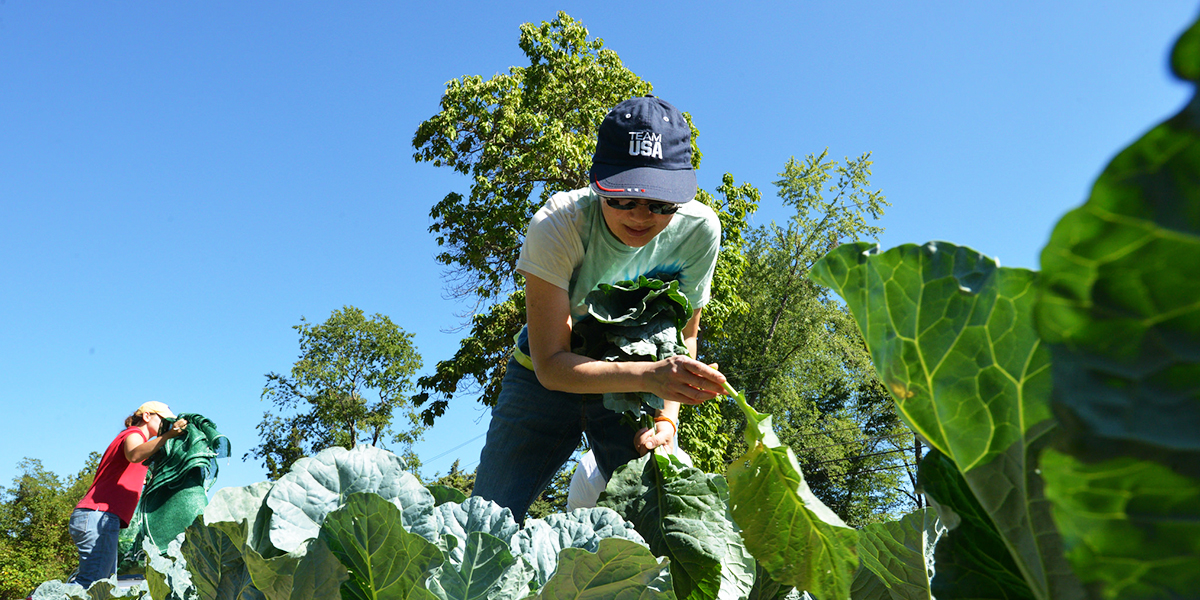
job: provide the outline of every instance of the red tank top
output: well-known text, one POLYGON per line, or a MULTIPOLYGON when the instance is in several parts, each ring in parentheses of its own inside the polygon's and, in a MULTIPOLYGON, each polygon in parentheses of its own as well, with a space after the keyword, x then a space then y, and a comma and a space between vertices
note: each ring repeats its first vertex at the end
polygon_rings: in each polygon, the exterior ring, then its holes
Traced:
POLYGON ((136 435, 145 439, 144 434, 136 427, 129 427, 116 437, 106 450, 99 464, 96 476, 92 485, 82 500, 78 503, 77 508, 90 509, 112 513, 118 516, 123 528, 127 527, 134 514, 144 484, 147 468, 143 463, 132 463, 126 458, 123 447, 125 439, 130 435, 136 435))

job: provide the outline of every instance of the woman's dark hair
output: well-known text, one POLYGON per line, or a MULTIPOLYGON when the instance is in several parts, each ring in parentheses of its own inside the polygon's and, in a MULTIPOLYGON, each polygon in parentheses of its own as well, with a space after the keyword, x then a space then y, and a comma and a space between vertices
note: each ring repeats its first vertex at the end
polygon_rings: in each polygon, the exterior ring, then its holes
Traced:
POLYGON ((136 426, 140 426, 145 422, 142 414, 138 414, 134 413, 136 414, 131 415, 125 419, 125 427, 136 426))

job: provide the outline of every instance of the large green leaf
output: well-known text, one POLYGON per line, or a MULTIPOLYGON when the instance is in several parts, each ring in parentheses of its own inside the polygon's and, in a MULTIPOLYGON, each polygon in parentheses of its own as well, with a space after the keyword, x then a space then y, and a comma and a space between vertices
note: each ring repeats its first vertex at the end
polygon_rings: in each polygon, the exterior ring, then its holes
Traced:
POLYGON ((454 547, 441 548, 447 552, 448 559, 456 563, 461 562, 469 540, 469 534, 473 532, 483 532, 500 539, 506 543, 518 532, 519 528, 509 509, 500 506, 494 502, 480 497, 471 497, 460 503, 446 503, 436 507, 435 515, 438 525, 439 540, 441 536, 452 535, 459 541, 454 547))
MULTIPOLYGON (((1046 493, 1055 503, 1054 518, 1064 536, 1069 559, 1096 598, 1159 598, 1200 597, 1200 566, 1197 559, 1200 536, 1200 363, 1200 96, 1194 96, 1184 109, 1117 155, 1097 180, 1087 203, 1067 214, 1057 225, 1041 257, 1045 280, 1036 318, 1040 335, 1053 346, 1054 409, 1065 429, 1064 453, 1045 453, 1046 493)), ((1198 21, 1178 40, 1171 59, 1174 70, 1183 79, 1200 82, 1200 25, 1198 21)))
POLYGON ((272 486, 272 482, 261 482, 253 485, 239 488, 226 488, 219 491, 203 514, 205 524, 224 533, 239 550, 253 584, 267 600, 333 600, 340 597, 340 584, 347 579, 346 570, 322 543, 317 543, 315 538, 305 540, 298 549, 282 554, 269 543, 267 526, 271 513, 264 500, 272 486), (256 543, 271 553, 266 557, 256 549, 256 543))
POLYGON ((613 509, 633 524, 655 554, 668 557, 672 565, 672 576, 677 596, 681 598, 716 599, 721 583, 721 566, 729 541, 737 536, 726 516, 727 502, 721 493, 723 486, 714 480, 715 476, 684 465, 674 456, 650 453, 615 470, 598 504, 613 509))
POLYGON ((861 564, 850 589, 853 600, 932 600, 929 579, 934 575, 933 552, 939 537, 945 530, 933 509, 926 508, 910 513, 899 520, 867 525, 860 530, 858 550, 861 564))
POLYGON ((721 562, 721 579, 717 599, 722 600, 741 600, 748 597, 755 584, 758 564, 741 538, 739 529, 734 526, 734 535, 727 538, 726 552, 721 562))
POLYGON ((732 516, 740 527, 745 546, 767 570, 775 581, 807 591, 824 600, 848 598, 850 585, 858 562, 856 551, 858 532, 848 526, 813 494, 804 479, 793 451, 779 442, 771 427, 771 415, 759 413, 747 404, 744 396, 730 389, 748 419, 744 434, 749 450, 730 465, 727 475, 732 516))
POLYGON ((549 515, 544 519, 527 519, 522 528, 510 541, 512 551, 523 556, 535 569, 537 586, 544 585, 557 569, 560 551, 565 548, 578 548, 593 552, 597 551, 601 540, 607 538, 623 538, 645 546, 645 541, 632 525, 610 508, 603 507, 580 508, 568 513, 557 513, 549 515))
POLYGON ((520 557, 514 557, 505 541, 481 531, 473 531, 468 534, 464 550, 459 560, 444 562, 429 581, 429 590, 440 600, 519 600, 528 596, 530 592, 529 582, 534 578, 533 568, 520 557))
POLYGON ((131 600, 151 600, 148 587, 145 582, 130 586, 121 587, 116 584, 116 575, 109 578, 94 581, 86 590, 80 585, 76 583, 66 583, 59 580, 52 580, 44 582, 38 586, 30 596, 30 600, 111 600, 127 598, 131 600))
POLYGON ((1040 600, 1068 600, 1082 597, 1083 591, 1062 554, 1061 542, 1044 499, 1035 461, 1055 423, 1050 412, 1050 352, 1034 332, 1032 317, 1037 274, 1029 270, 1001 268, 995 261, 968 248, 932 241, 922 246, 907 244, 880 254, 871 244, 857 243, 837 247, 813 266, 812 277, 843 296, 868 344, 876 370, 892 394, 902 418, 931 445, 952 459, 994 524, 1035 595, 1040 600))
POLYGON ((1200 483, 1155 462, 1129 457, 1112 459, 1089 464, 1063 453, 1048 449, 1043 455, 1042 466, 1048 478, 1047 495, 1053 501, 1071 561, 1079 567, 1080 578, 1091 587, 1097 598, 1170 598, 1197 597, 1200 570, 1200 483))
MULTIPOLYGON (((688 299, 679 291, 679 281, 666 282, 640 275, 637 280, 623 281, 612 284, 599 284, 584 300, 589 314, 574 324, 572 332, 572 352, 604 361, 655 361, 686 353, 682 331, 692 312, 688 299)), ((658 410, 663 407, 662 399, 645 392, 604 393, 603 400, 606 407, 618 413, 639 412, 643 403, 658 410)))
MULTIPOLYGON (((1057 225, 1041 257, 1044 279, 1037 313, 1038 331, 1054 347, 1055 408, 1078 455, 1093 459, 1129 455, 1155 460, 1194 478, 1200 476, 1200 320, 1200 99, 1195 97, 1178 115, 1159 125, 1114 158, 1095 183, 1088 202, 1067 214, 1057 225)), ((1175 70, 1182 77, 1200 81, 1200 21, 1181 38, 1172 57, 1175 70)))
POLYGON ((342 596, 348 600, 421 599, 435 598, 424 585, 429 572, 443 562, 442 552, 434 545, 421 536, 407 531, 403 528, 401 510, 392 503, 377 494, 360 492, 347 496, 343 507, 328 514, 321 529, 320 538, 350 572, 350 578, 342 587, 342 596))
POLYGON ((198 517, 195 522, 185 530, 185 540, 180 549, 200 600, 265 600, 263 594, 254 586, 241 553, 240 544, 236 544, 220 529, 202 524, 202 519, 198 517))
POLYGON ((226 521, 209 521, 206 513, 205 526, 221 531, 237 549, 255 588, 259 590, 267 600, 288 600, 293 587, 293 575, 301 559, 307 551, 308 543, 303 544, 300 548, 292 552, 269 559, 265 558, 248 544, 249 521, 245 519, 236 522, 226 521))
POLYGON ((918 487, 930 501, 949 530, 939 541, 934 552, 936 571, 931 584, 931 592, 935 597, 1022 600, 1035 598, 992 520, 975 496, 953 462, 939 451, 933 450, 919 464, 918 487))
POLYGON ((220 522, 235 523, 246 521, 245 539, 244 543, 264 556, 274 556, 280 553, 269 541, 269 529, 271 510, 265 500, 274 483, 270 481, 263 481, 248 486, 223 488, 215 493, 203 513, 204 523, 210 525, 220 522))
POLYGON ((558 571, 545 585, 538 597, 543 600, 673 600, 676 596, 671 585, 671 575, 666 561, 661 562, 645 547, 629 540, 609 538, 601 540, 595 553, 577 548, 567 548, 561 551, 558 571))
POLYGON ((89 600, 87 592, 81 585, 74 583, 68 583, 58 580, 53 580, 44 582, 38 586, 30 596, 31 600, 89 600))
POLYGON ((319 537, 307 545, 307 551, 297 567, 293 579, 293 585, 290 600, 342 600, 341 590, 342 586, 349 576, 347 570, 331 551, 326 543, 319 537))
POLYGON ((756 562, 755 580, 752 588, 746 598, 746 600, 786 600, 794 595, 795 588, 789 585, 785 585, 771 578, 770 575, 762 565, 756 562))
POLYGON ((435 505, 439 505, 449 502, 461 503, 467 499, 466 494, 459 489, 444 485, 436 484, 425 486, 434 497, 435 505))
POLYGON ((272 511, 270 526, 270 539, 274 546, 285 552, 296 550, 305 540, 316 537, 326 515, 340 506, 350 494, 372 492, 394 503, 402 509, 405 527, 433 542, 438 540, 433 496, 414 476, 406 471, 403 459, 389 452, 365 445, 359 445, 350 450, 334 447, 296 462, 290 471, 278 480, 267 495, 266 502, 272 511))
MULTIPOLYGON (((298 549, 289 553, 269 558, 265 558, 251 547, 245 545, 242 549, 244 561, 255 587, 259 589, 268 600, 289 600, 296 589, 296 576, 303 573, 301 567, 307 557, 309 569, 322 567, 314 564, 309 552, 310 547, 321 545, 314 540, 308 540, 298 549)), ((330 555, 329 559, 338 566, 342 565, 330 555)), ((342 581, 347 576, 342 568, 342 581)))

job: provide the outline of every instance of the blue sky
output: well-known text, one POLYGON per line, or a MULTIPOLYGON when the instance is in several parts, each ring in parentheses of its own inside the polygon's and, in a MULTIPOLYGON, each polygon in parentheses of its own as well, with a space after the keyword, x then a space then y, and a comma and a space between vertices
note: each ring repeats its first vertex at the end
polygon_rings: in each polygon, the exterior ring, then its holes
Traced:
MULTIPOLYGON (((1167 71, 1167 52, 1200 8, 1182 0, 710 3, 438 2, 411 9, 399 2, 95 2, 0 0, 0 313, 6 315, 0 342, 0 410, 11 432, 0 441, 0 485, 10 485, 21 457, 37 458, 60 475, 77 471, 90 451, 104 449, 131 410, 149 399, 212 418, 231 439, 236 457, 223 463, 217 487, 246 485, 266 478, 262 466, 239 458, 258 441, 255 427, 269 404, 258 400, 268 372, 288 370, 299 354, 295 326, 302 316, 317 323, 345 304, 388 315, 413 336, 427 369, 456 350, 462 305, 445 299, 428 212, 447 192, 469 190, 467 178, 412 160, 411 138, 419 123, 436 113, 446 81, 465 75, 490 75, 527 62, 517 46, 519 24, 551 20, 560 9, 580 20, 664 98, 693 115, 704 157, 698 181, 711 191, 727 171, 765 193, 756 224, 787 218, 770 185, 788 158, 828 150, 835 159, 873 152, 873 182, 893 205, 881 221, 883 247, 940 239, 968 245, 1010 266, 1037 268, 1039 252, 1060 215, 1083 202, 1096 175, 1115 153, 1182 106, 1193 91, 1167 71)), ((456 457, 469 469, 477 461, 489 415, 474 399, 459 397, 418 447, 427 473, 445 472, 456 457)))

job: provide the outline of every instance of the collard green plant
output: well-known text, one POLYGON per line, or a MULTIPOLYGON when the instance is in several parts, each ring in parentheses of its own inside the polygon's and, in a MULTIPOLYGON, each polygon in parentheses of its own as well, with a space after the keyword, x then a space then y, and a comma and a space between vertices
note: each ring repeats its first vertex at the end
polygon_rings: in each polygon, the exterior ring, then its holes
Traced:
POLYGON ((271 509, 270 539, 274 546, 284 551, 295 550, 304 540, 316 537, 327 514, 341 506, 349 495, 359 492, 373 492, 388 500, 396 501, 402 508, 405 527, 435 543, 437 539, 433 497, 414 476, 406 471, 404 461, 392 453, 369 446, 360 445, 350 450, 331 448, 296 463, 291 470, 274 485, 266 497, 266 503, 271 509))
POLYGON ((96 581, 86 590, 76 583, 67 583, 57 580, 47 581, 40 585, 30 596, 31 600, 114 600, 119 599, 142 600, 148 600, 148 589, 146 583, 140 583, 134 586, 126 587, 118 587, 115 577, 96 581))
POLYGON ((341 586, 348 578, 347 568, 334 556, 327 543, 316 543, 320 538, 307 546, 308 550, 297 567, 293 579, 293 586, 289 600, 338 600, 342 599, 341 586))
POLYGON ((436 512, 438 527, 437 534, 441 539, 448 535, 457 539, 454 545, 444 545, 451 562, 458 563, 462 561, 466 545, 470 542, 470 534, 478 532, 485 533, 507 543, 519 531, 519 527, 510 511, 480 497, 471 497, 460 503, 445 503, 437 507, 436 512))
POLYGON ((1028 270, 1000 268, 994 261, 970 249, 945 243, 908 244, 880 253, 869 243, 840 245, 814 265, 813 278, 841 293, 862 331, 881 379, 890 391, 903 418, 927 442, 951 459, 993 522, 1035 597, 1042 600, 1082 598, 1083 590, 1062 556, 1060 537, 1051 520, 1036 462, 1055 424, 1050 412, 1050 352, 1034 332, 1032 316, 1038 274, 1028 270))
POLYGON ((191 574, 188 570, 181 549, 186 534, 181 533, 167 545, 167 549, 162 552, 150 540, 143 540, 143 548, 147 558, 145 576, 150 596, 156 600, 194 600, 196 593, 191 574))
MULTIPOLYGON (((1087 203, 1062 217, 1042 254, 1042 296, 1036 311, 1038 332, 1051 348, 1054 360, 1053 408, 1064 429, 1063 443, 1043 456, 1046 494, 1054 504, 1054 518, 1065 539, 1067 556, 1095 598, 1200 597, 1200 401, 1200 96, 1195 95, 1183 109, 1117 155, 1097 179, 1087 203)), ((1170 58, 1175 75, 1194 84, 1200 81, 1200 24, 1198 20, 1179 39, 1170 58)))
MULTIPOLYGON (((709 474, 683 464, 676 457, 652 452, 616 470, 598 503, 620 513, 633 524, 655 554, 670 558, 675 592, 678 598, 717 598, 722 584, 723 567, 746 571, 743 560, 724 565, 729 546, 742 547, 735 528, 728 518, 728 491, 721 476, 709 474)), ((753 575, 731 575, 729 579, 733 586, 753 575)), ((745 554, 734 551, 735 557, 745 554)))
POLYGON ((528 596, 533 575, 533 567, 520 555, 514 557, 505 541, 481 531, 472 531, 467 537, 467 542, 458 560, 448 562, 437 569, 428 586, 433 595, 442 600, 519 600, 528 596))
MULTIPOLYGON (((682 331, 692 313, 688 299, 679 291, 678 281, 664 281, 639 275, 638 280, 624 281, 613 284, 600 283, 584 300, 589 313, 572 328, 572 351, 583 356, 611 362, 644 361, 652 362, 687 353, 682 331)), ((640 416, 644 405, 652 409, 663 409, 663 400, 652 394, 641 392, 607 393, 603 395, 604 406, 615 412, 640 416)))
MULTIPOLYGON (((945 244, 907 245, 880 254, 862 243, 838 248, 815 266, 814 277, 842 294, 864 333, 877 369, 908 423, 940 451, 922 462, 922 485, 946 519, 959 522, 940 547, 934 593, 966 597, 1101 598, 1180 598, 1200 595, 1200 403, 1200 218, 1200 105, 1195 98, 1182 111, 1119 154, 1099 177, 1088 202, 1061 219, 1042 255, 1043 274, 1001 268, 974 251, 945 244)), ((1198 21, 1178 40, 1171 64, 1181 78, 1200 82, 1200 25, 1198 21)))
POLYGON ((610 538, 625 539, 646 547, 646 542, 631 524, 614 511, 606 507, 578 508, 568 513, 551 514, 542 519, 527 519, 523 527, 511 540, 512 548, 527 558, 535 569, 535 587, 543 586, 557 571, 562 549, 575 548, 597 553, 601 541, 610 538))
POLYGON ((463 503, 468 497, 460 490, 450 486, 437 484, 425 486, 434 497, 435 505, 439 506, 447 502, 463 503))
POLYGON ((670 573, 665 560, 655 558, 654 554, 644 546, 622 539, 600 539, 596 552, 591 552, 577 548, 565 548, 561 553, 559 574, 547 584, 537 598, 544 600, 573 600, 579 598, 611 598, 621 600, 674 600, 670 573))
POLYGON ((358 492, 349 495, 342 506, 328 515, 321 529, 321 537, 335 556, 346 566, 352 576, 342 587, 343 597, 355 600, 374 600, 386 598, 417 599, 431 599, 435 597, 424 585, 432 569, 442 564, 444 557, 438 547, 419 535, 407 532, 401 523, 400 509, 376 493, 358 492))
POLYGON ((265 600, 265 596, 253 584, 239 545, 217 528, 204 526, 200 519, 185 531, 185 540, 180 549, 189 570, 199 600, 265 600))
MULTIPOLYGON (((333 448, 293 464, 293 471, 275 483, 265 482, 242 488, 225 488, 215 495, 204 516, 190 527, 181 553, 178 541, 169 546, 167 555, 151 554, 150 588, 174 600, 213 598, 283 600, 313 600, 397 598, 480 599, 524 598, 555 581, 561 551, 574 548, 596 554, 604 539, 619 538, 644 547, 645 543, 629 523, 608 508, 591 508, 527 521, 524 529, 518 528, 509 510, 477 497, 434 506, 432 495, 400 466, 400 459, 388 452, 360 445, 353 450, 333 448), (297 544, 286 552, 272 544, 272 539, 297 544)), ((601 580, 624 590, 643 580, 644 565, 635 574, 626 567, 640 562, 622 558, 598 575, 602 579, 582 585, 593 593, 601 580)), ((669 597, 669 592, 653 591, 671 583, 664 563, 655 568, 656 585, 645 598, 669 597)))
POLYGON ((1200 485, 1196 480, 1157 462, 1130 457, 1120 457, 1089 463, 1065 453, 1048 450, 1043 456, 1042 467, 1047 479, 1047 495, 1054 504, 1056 521, 1065 538, 1067 556, 1095 598, 1167 598, 1196 597, 1200 592, 1200 540, 1197 521, 1200 516, 1200 485))
POLYGON ((991 517, 977 499, 952 460, 937 450, 933 450, 920 462, 919 485, 942 519, 951 528, 935 548, 934 557, 938 573, 932 580, 931 591, 935 597, 964 597, 1030 599, 1035 597, 1004 541, 991 517))
POLYGON ((929 584, 934 572, 934 552, 945 529, 933 510, 927 508, 913 512, 899 520, 867 525, 860 530, 858 553, 861 565, 852 583, 850 595, 854 600, 930 600, 933 596, 929 584))
MULTIPOLYGON (((215 493, 202 515, 204 524, 211 526, 237 525, 243 533, 241 539, 234 539, 243 547, 249 547, 268 557, 280 554, 271 544, 269 539, 272 511, 265 501, 268 494, 274 486, 274 482, 262 481, 249 486, 222 488, 215 493)), ((236 536, 231 529, 225 529, 232 539, 236 536)))
POLYGON ((732 517, 742 529, 742 537, 751 553, 777 582, 804 590, 820 598, 847 598, 858 562, 856 551, 858 532, 848 526, 813 495, 804 480, 793 451, 779 442, 771 427, 771 416, 758 413, 746 403, 745 397, 727 386, 727 392, 737 400, 748 421, 744 433, 749 451, 731 464, 727 473, 732 517))

